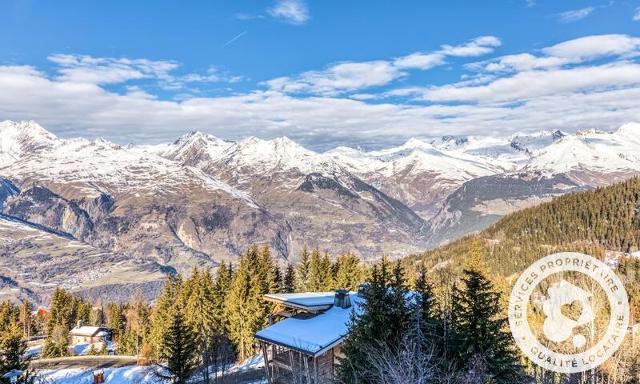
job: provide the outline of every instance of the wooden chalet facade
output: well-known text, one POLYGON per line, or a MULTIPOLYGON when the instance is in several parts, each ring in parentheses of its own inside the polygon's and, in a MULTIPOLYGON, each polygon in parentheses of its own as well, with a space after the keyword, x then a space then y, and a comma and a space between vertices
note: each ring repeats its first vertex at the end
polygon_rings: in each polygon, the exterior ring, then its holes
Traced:
POLYGON ((270 384, 282 383, 293 384, 327 384, 333 382, 336 366, 341 356, 341 345, 347 334, 349 321, 353 310, 358 308, 360 300, 356 293, 340 290, 335 292, 280 294, 265 295, 265 300, 275 303, 277 310, 270 317, 270 325, 256 333, 256 337, 259 342, 265 363, 265 374, 270 384))

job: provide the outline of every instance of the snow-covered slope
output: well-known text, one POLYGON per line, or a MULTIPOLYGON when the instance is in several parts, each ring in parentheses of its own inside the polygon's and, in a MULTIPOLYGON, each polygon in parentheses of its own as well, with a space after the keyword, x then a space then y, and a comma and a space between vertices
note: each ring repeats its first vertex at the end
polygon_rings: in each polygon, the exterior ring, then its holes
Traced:
POLYGON ((123 146, 104 140, 60 139, 33 122, 0 122, 0 178, 2 213, 105 251, 153 261, 171 270, 235 259, 252 242, 268 242, 280 256, 296 258, 303 246, 319 247, 333 254, 354 250, 364 256, 395 255, 417 251, 428 245, 428 237, 439 242, 484 227, 510 211, 538 203, 557 195, 602 185, 640 173, 640 124, 630 123, 611 133, 594 131, 569 134, 554 130, 497 137, 452 137, 412 139, 396 147, 372 151, 341 147, 319 154, 285 137, 268 140, 251 137, 232 142, 199 132, 191 132, 168 144, 123 146))
POLYGON ((441 175, 450 180, 467 180, 474 177, 504 172, 513 168, 512 164, 488 157, 469 155, 463 151, 440 149, 430 143, 417 139, 411 139, 401 146, 377 151, 365 152, 345 147, 340 147, 327 152, 326 155, 332 158, 337 162, 345 164, 359 174, 378 173, 388 177, 398 173, 409 173, 416 174, 422 172, 429 172, 441 175))
POLYGON ((552 144, 568 134, 557 130, 556 131, 542 130, 542 131, 531 133, 517 133, 503 137, 480 137, 476 136, 460 137, 445 136, 439 139, 433 140, 432 144, 438 148, 449 151, 456 151, 476 156, 481 156, 499 160, 518 166, 526 164, 534 153, 552 144))
POLYGON ((57 138, 52 134, 33 121, 16 122, 7 120, 0 122, 0 167, 11 163, 25 156, 44 149, 49 148, 56 144, 57 138))
POLYGON ((330 159, 315 152, 307 149, 286 137, 282 137, 269 140, 264 140, 254 137, 249 137, 236 143, 219 156, 218 164, 259 174, 277 172, 296 171, 303 174, 307 174, 315 172, 331 172, 340 168, 330 159))
POLYGON ((535 153, 530 162, 524 166, 522 170, 527 170, 547 172, 552 174, 565 173, 570 171, 585 170, 603 172, 630 171, 640 171, 640 123, 629 123, 610 133, 606 132, 594 131, 579 132, 575 135, 567 135, 547 146, 535 153))
POLYGON ((467 181, 478 177, 502 173, 514 169, 515 164, 499 159, 465 153, 460 147, 448 148, 438 148, 434 144, 416 139, 410 139, 403 145, 383 150, 367 152, 345 147, 340 147, 326 153, 325 155, 331 157, 336 163, 343 164, 360 177, 390 195, 404 202, 427 220, 435 213, 439 205, 447 195, 467 181))
POLYGON ((205 162, 213 161, 218 159, 224 151, 231 147, 235 143, 220 139, 215 136, 196 131, 184 135, 174 142, 174 143, 147 147, 143 149, 169 159, 190 165, 197 166, 205 162))

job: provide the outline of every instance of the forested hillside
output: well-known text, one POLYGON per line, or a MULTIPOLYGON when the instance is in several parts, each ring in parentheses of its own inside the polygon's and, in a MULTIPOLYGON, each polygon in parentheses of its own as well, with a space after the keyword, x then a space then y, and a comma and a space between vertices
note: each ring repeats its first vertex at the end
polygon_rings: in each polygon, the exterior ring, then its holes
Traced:
POLYGON ((624 182, 590 191, 561 196, 549 202, 508 215, 497 223, 476 235, 471 235, 447 245, 417 256, 412 261, 422 261, 428 268, 432 268, 432 278, 443 280, 447 275, 446 270, 457 271, 474 244, 481 246, 487 266, 498 276, 512 277, 536 260, 550 253, 564 251, 580 251, 602 259, 617 267, 626 284, 636 311, 640 304, 640 255, 633 256, 640 246, 640 179, 635 178, 624 182))

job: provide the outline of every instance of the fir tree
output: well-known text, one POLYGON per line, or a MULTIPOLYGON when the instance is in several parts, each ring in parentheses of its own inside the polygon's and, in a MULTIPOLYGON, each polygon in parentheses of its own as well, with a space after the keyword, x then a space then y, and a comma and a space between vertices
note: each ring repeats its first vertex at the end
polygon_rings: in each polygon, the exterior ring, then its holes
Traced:
POLYGON ((35 379, 30 368, 30 360, 24 356, 27 349, 27 344, 23 337, 23 331, 18 324, 14 324, 11 328, 0 334, 0 383, 9 383, 9 380, 1 378, 2 375, 12 370, 18 370, 23 372, 17 382, 21 384, 29 384, 33 383, 35 379))
POLYGON ((472 362, 479 358, 485 362, 494 382, 508 384, 523 381, 523 373, 511 341, 511 335, 506 330, 507 319, 501 316, 500 294, 495 291, 492 284, 485 274, 481 259, 481 243, 475 243, 472 247, 471 258, 463 272, 460 286, 454 286, 453 295, 452 320, 453 336, 453 348, 460 368, 467 369, 472 362))
POLYGON ((364 273, 363 268, 361 267, 359 258, 351 253, 347 253, 337 259, 335 269, 335 288, 340 289, 345 289, 353 291, 356 291, 363 281, 364 273))
POLYGON ((283 280, 283 292, 286 293, 292 293, 296 291, 296 273, 294 267, 290 264, 288 264, 283 280))
POLYGON ((275 266, 274 270, 274 274, 275 288, 273 292, 278 293, 283 293, 284 291, 284 277, 281 270, 278 266, 275 266))
POLYGON ((170 379, 176 384, 186 384, 189 379, 197 367, 197 359, 196 340, 191 328, 189 327, 184 318, 183 311, 177 304, 171 311, 169 319, 169 325, 166 332, 163 336, 163 344, 165 347, 160 356, 163 363, 159 365, 161 369, 157 370, 157 374, 163 378, 170 379))
POLYGON ((187 322, 195 336, 196 348, 203 366, 202 375, 205 383, 209 383, 209 372, 208 368, 211 363, 212 352, 214 348, 215 336, 220 334, 221 330, 215 316, 216 305, 215 301, 213 281, 209 271, 200 272, 196 269, 189 280, 191 287, 191 294, 187 302, 185 309, 185 317, 187 322))
POLYGON ((126 337, 128 341, 134 349, 128 349, 133 352, 131 354, 139 355, 142 346, 148 336, 150 325, 150 309, 148 305, 140 295, 136 294, 126 308, 125 315, 127 321, 127 325, 125 333, 127 333, 126 337))
POLYGON ((307 287, 309 291, 315 292, 332 290, 333 286, 333 274, 332 265, 327 254, 321 256, 320 251, 316 248, 312 253, 309 264, 308 285, 307 287))
POLYGON ((267 281, 269 277, 264 275, 264 264, 257 248, 253 246, 242 256, 229 291, 225 305, 227 316, 228 334, 237 349, 239 359, 243 360, 253 354, 254 333, 266 323, 266 307, 262 297, 269 285, 267 281))
POLYGON ((61 288, 57 288, 54 292, 51 302, 49 314, 45 329, 46 334, 43 349, 43 357, 59 357, 68 355, 68 338, 69 330, 75 325, 76 319, 76 310, 77 302, 71 294, 61 288))
POLYGON ((230 289, 234 274, 231 264, 227 266, 221 264, 217 272, 213 290, 214 312, 214 316, 215 326, 221 334, 226 334, 228 327, 226 311, 225 306, 227 295, 230 289))
POLYGON ((22 327, 23 335, 27 339, 31 336, 34 326, 34 320, 32 312, 33 311, 33 307, 30 301, 27 298, 22 304, 20 310, 20 323, 22 327))
POLYGON ((373 267, 371 277, 363 289, 364 300, 359 314, 353 313, 349 328, 349 335, 343 345, 343 352, 345 356, 340 363, 337 376, 339 383, 369 383, 368 374, 372 369, 369 352, 373 350, 397 350, 405 333, 409 330, 411 312, 406 299, 407 292, 405 286, 404 277, 399 264, 394 268, 393 275, 388 270, 388 262, 384 259, 380 264, 373 267))
POLYGON ((298 291, 304 292, 309 291, 309 285, 310 263, 310 259, 308 251, 306 247, 303 250, 300 261, 298 264, 297 273, 297 282, 298 286, 297 287, 298 291))
POLYGON ((164 335, 169 327, 171 319, 170 316, 172 309, 176 303, 179 288, 180 280, 174 277, 168 277, 164 285, 163 291, 157 299, 151 315, 151 325, 149 333, 148 343, 152 351, 152 357, 156 359, 160 358, 165 347, 164 342, 164 335))
POLYGON ((126 327, 126 319, 124 315, 124 309, 122 305, 111 303, 108 307, 108 323, 109 327, 112 331, 112 336, 115 342, 119 344, 121 336, 124 334, 126 327))

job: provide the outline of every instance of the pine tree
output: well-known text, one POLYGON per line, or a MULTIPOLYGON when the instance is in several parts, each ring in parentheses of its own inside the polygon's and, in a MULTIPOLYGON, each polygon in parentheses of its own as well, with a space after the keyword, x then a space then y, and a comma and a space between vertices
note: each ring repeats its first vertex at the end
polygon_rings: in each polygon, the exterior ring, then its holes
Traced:
POLYGON ((309 264, 308 284, 307 289, 313 292, 326 291, 333 289, 333 274, 332 265, 327 254, 321 255, 319 249, 314 249, 311 256, 309 264))
POLYGON ((334 289, 334 273, 333 266, 330 260, 328 253, 325 252, 320 262, 321 278, 320 277, 321 284, 319 288, 320 291, 330 291, 334 289))
POLYGON ((8 379, 1 378, 2 375, 12 370, 18 370, 23 372, 17 383, 24 384, 30 384, 34 382, 35 378, 30 368, 30 362, 28 358, 25 358, 25 353, 27 349, 27 344, 23 337, 23 330, 18 324, 14 324, 11 328, 0 334, 0 383, 9 383, 8 379))
POLYGON ((283 282, 283 292, 286 293, 292 293, 296 291, 296 273, 294 267, 290 264, 288 264, 284 277, 283 282))
POLYGON ((76 311, 74 307, 77 303, 71 294, 61 288, 57 288, 54 292, 51 302, 49 314, 45 329, 46 334, 42 352, 44 357, 60 357, 68 355, 68 346, 69 342, 68 338, 69 330, 75 325, 76 317, 76 311))
POLYGON ((191 294, 187 302, 185 309, 185 317, 187 322, 195 336, 196 348, 203 366, 202 374, 205 383, 209 383, 209 372, 208 368, 211 363, 212 352, 214 348, 215 336, 220 334, 221 330, 217 321, 215 312, 216 307, 213 282, 209 271, 200 272, 196 269, 190 278, 191 284, 191 294))
POLYGON ((174 277, 168 277, 164 285, 163 291, 157 299, 151 315, 151 325, 149 333, 148 343, 152 351, 152 358, 159 359, 162 355, 165 347, 164 342, 164 335, 169 327, 171 318, 170 317, 171 312, 176 302, 179 288, 180 280, 174 277))
POLYGON ((274 273, 275 288, 274 293, 283 293, 284 291, 284 278, 281 269, 277 266, 275 266, 274 273))
POLYGON ((33 329, 34 325, 34 321, 32 311, 33 311, 33 307, 29 300, 25 299, 20 309, 20 324, 22 325, 23 335, 27 339, 31 336, 33 329))
POLYGON ((234 277, 234 272, 230 263, 228 266, 221 264, 217 272, 213 290, 214 314, 215 327, 219 330, 221 334, 226 334, 228 329, 227 316, 225 306, 227 295, 234 277))
POLYGON ((367 375, 372 369, 369 353, 374 350, 396 350, 409 329, 410 324, 411 310, 406 299, 407 291, 405 287, 404 276, 399 264, 394 268, 393 275, 388 270, 388 262, 384 258, 380 264, 373 267, 371 277, 363 289, 364 301, 361 306, 361 313, 353 313, 349 328, 349 334, 343 346, 344 359, 341 360, 337 374, 338 382, 346 384, 356 382, 365 384, 369 383, 367 375))
POLYGON ((492 284, 485 274, 481 259, 481 246, 478 242, 472 246, 471 259, 464 270, 460 286, 454 286, 452 311, 453 347, 459 368, 468 369, 470 364, 479 358, 486 363, 488 371, 496 383, 510 384, 524 380, 522 370, 512 344, 510 334, 505 330, 507 319, 501 316, 500 294, 495 291, 492 284))
POLYGON ((302 292, 306 292, 310 290, 309 287, 310 262, 309 254, 306 247, 303 250, 300 261, 298 265, 297 273, 297 277, 298 291, 302 292))
POLYGON ((186 384, 189 379, 197 367, 197 357, 196 340, 191 328, 189 327, 184 318, 183 309, 177 305, 170 311, 169 324, 166 332, 163 336, 163 344, 165 347, 161 354, 162 364, 158 364, 161 369, 157 370, 157 374, 164 378, 171 379, 174 384, 186 384))
POLYGON ((125 311, 125 315, 127 322, 125 334, 126 334, 128 354, 134 354, 138 357, 145 340, 148 336, 150 325, 150 309, 148 305, 140 295, 136 294, 131 300, 125 311))
POLYGON ((120 344, 120 337, 124 334, 126 327, 126 319, 124 315, 124 309, 122 305, 111 303, 108 307, 108 324, 115 342, 120 344))
POLYGON ((243 360, 252 355, 253 351, 254 334, 266 321, 265 306, 262 296, 265 292, 268 278, 263 275, 264 267, 257 247, 253 246, 241 257, 239 265, 234 275, 233 281, 230 287, 225 305, 227 316, 228 333, 229 337, 236 347, 239 359, 243 360))
POLYGON ((364 272, 362 267, 361 267, 359 258, 351 253, 347 253, 337 259, 335 269, 335 288, 340 289, 345 289, 353 291, 356 291, 364 279, 364 272))

